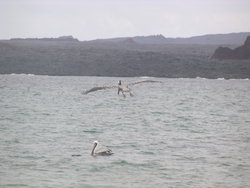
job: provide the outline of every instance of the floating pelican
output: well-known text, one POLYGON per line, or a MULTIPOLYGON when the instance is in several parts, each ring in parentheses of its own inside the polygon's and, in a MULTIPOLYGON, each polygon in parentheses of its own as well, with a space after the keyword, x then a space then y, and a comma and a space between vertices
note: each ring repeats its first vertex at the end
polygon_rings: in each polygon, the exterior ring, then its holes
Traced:
POLYGON ((113 154, 111 150, 110 149, 106 147, 100 148, 95 151, 95 149, 98 143, 98 141, 94 141, 94 145, 91 153, 92 156, 108 156, 113 154))
POLYGON ((88 94, 88 93, 96 91, 105 89, 109 89, 118 88, 118 96, 120 92, 123 94, 123 97, 126 97, 125 93, 129 93, 130 96, 133 96, 132 92, 131 94, 131 89, 127 86, 129 86, 142 83, 149 82, 161 82, 159 81, 149 80, 145 80, 133 82, 132 83, 124 84, 122 86, 121 80, 120 80, 117 86, 107 86, 95 87, 91 89, 84 92, 84 94, 88 94))

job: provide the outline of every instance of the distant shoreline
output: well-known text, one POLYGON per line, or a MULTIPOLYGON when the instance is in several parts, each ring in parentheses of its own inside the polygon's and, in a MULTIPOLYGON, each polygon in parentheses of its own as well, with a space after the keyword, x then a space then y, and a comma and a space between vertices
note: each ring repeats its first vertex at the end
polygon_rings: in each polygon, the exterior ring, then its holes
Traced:
POLYGON ((197 77, 193 78, 181 77, 176 78, 172 77, 159 77, 141 76, 126 76, 122 77, 108 76, 84 76, 66 75, 41 75, 29 74, 21 73, 15 74, 17 73, 12 73, 10 74, 0 74, 0 76, 37 76, 54 77, 92 77, 115 78, 131 78, 148 79, 158 78, 175 79, 197 79, 214 80, 250 80, 250 76, 249 78, 225 78, 221 77, 217 78, 211 78, 197 77))
MULTIPOLYGON (((241 79, 250 78, 250 60, 220 60, 211 58, 217 48, 222 45, 218 44, 192 44, 187 43, 183 44, 167 44, 160 42, 165 39, 161 36, 152 36, 146 38, 144 37, 130 40, 120 41, 100 40, 88 42, 74 42, 66 40, 59 41, 55 40, 14 40, 0 41, 0 74, 9 74, 13 73, 20 74, 24 73, 26 74, 58 76, 94 76, 117 77, 138 77, 142 76, 172 78, 194 78, 199 77, 213 79, 220 78, 231 79, 241 79)), ((227 47, 234 48, 239 44, 228 44, 227 47)), ((244 37, 240 32, 237 37, 244 37)), ((201 39, 203 42, 205 39, 201 39)))

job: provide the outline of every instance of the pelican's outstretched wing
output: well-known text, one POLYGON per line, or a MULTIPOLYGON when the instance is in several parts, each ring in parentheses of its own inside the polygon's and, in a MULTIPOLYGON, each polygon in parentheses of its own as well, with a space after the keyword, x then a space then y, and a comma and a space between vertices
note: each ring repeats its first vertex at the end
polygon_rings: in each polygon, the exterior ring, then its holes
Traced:
POLYGON ((147 80, 140 80, 142 81, 138 81, 127 84, 128 85, 133 85, 146 82, 156 82, 161 83, 161 81, 147 80))
POLYGON ((100 87, 95 87, 88 90, 84 92, 84 94, 88 94, 88 93, 100 90, 107 89, 118 88, 118 86, 102 86, 100 87))

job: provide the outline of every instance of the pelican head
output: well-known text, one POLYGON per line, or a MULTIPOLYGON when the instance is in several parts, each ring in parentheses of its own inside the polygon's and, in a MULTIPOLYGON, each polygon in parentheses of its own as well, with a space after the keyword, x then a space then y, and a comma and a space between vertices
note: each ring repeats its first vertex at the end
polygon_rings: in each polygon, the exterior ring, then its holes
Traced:
POLYGON ((120 79, 118 85, 121 85, 121 81, 120 79))
POLYGON ((96 144, 100 143, 96 140, 92 143, 96 144))

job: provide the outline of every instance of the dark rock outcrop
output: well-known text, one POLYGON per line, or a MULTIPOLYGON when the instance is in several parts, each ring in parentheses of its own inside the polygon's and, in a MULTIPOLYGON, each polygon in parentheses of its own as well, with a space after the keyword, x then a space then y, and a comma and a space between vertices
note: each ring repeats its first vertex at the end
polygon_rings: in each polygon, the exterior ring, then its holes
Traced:
POLYGON ((248 36, 244 44, 244 46, 246 46, 250 47, 250 36, 248 36))
POLYGON ((219 59, 250 59, 250 36, 248 36, 244 44, 244 45, 241 46, 234 49, 233 50, 227 47, 220 47, 216 49, 212 57, 212 58, 219 59))

